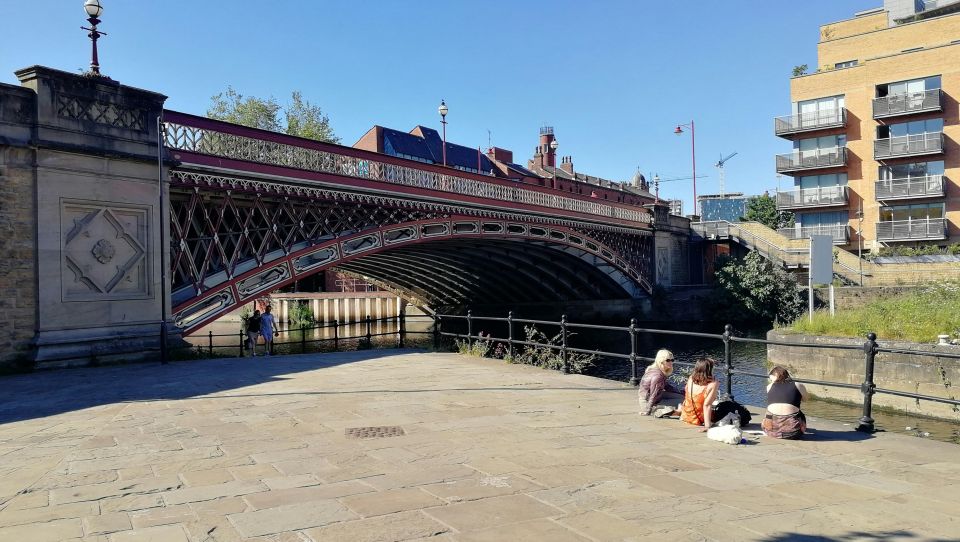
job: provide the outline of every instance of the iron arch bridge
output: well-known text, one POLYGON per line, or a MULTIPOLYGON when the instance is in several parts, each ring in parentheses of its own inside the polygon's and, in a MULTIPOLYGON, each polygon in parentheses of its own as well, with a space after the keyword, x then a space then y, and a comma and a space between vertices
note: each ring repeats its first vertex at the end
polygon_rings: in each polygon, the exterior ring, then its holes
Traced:
POLYGON ((432 306, 477 302, 506 303, 631 298, 651 292, 653 243, 651 215, 646 209, 460 171, 336 145, 322 143, 165 110, 163 133, 170 190, 170 224, 173 319, 187 334, 256 297, 330 268, 364 276, 402 295, 432 306))

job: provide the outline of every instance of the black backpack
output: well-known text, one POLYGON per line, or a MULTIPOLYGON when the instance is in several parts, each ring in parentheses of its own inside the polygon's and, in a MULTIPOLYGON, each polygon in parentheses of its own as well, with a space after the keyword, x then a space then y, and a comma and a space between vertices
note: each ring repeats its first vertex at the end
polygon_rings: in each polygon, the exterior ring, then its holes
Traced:
POLYGON ((734 400, 729 400, 721 401, 712 406, 712 419, 715 424, 730 413, 737 413, 740 419, 740 428, 749 424, 751 420, 751 414, 745 407, 734 400))

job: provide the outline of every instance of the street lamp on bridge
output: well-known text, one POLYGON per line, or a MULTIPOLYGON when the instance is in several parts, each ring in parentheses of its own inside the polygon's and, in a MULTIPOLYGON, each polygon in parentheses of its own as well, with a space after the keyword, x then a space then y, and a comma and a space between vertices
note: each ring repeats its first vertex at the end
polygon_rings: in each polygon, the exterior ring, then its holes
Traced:
POLYGON ((679 135, 684 133, 683 127, 689 127, 691 135, 692 163, 693 204, 694 214, 699 216, 696 188, 696 170, 695 147, 695 128, 694 121, 692 120, 687 124, 678 124, 675 129, 674 134, 679 135))
POLYGON ((443 136, 442 159, 444 167, 447 165, 446 154, 446 126, 447 122, 445 119, 448 112, 448 108, 446 105, 444 100, 441 100, 441 104, 438 108, 438 111, 441 116, 441 120, 443 136))
POLYGON ((97 47, 97 40, 102 35, 107 35, 106 33, 97 31, 97 25, 101 22, 99 18, 103 11, 103 8, 99 0, 86 0, 84 4, 84 8, 89 18, 87 19, 91 26, 90 28, 85 27, 81 27, 81 29, 89 31, 88 35, 92 42, 92 54, 90 67, 93 74, 100 75, 97 47))

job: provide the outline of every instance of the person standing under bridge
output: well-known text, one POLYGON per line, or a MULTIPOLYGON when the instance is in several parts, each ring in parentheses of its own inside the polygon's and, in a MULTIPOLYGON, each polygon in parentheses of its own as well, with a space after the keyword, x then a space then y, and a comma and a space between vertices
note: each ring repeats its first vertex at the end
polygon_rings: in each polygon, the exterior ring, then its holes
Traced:
POLYGON ((246 328, 248 348, 250 351, 252 357, 256 357, 256 348, 261 328, 261 324, 262 318, 259 310, 254 310, 253 314, 248 318, 246 320, 246 328))
POLYGON ((267 356, 271 355, 273 338, 279 335, 279 331, 275 330, 276 324, 274 317, 271 312, 272 307, 267 305, 264 313, 261 317, 260 326, 260 333, 264 339, 266 350, 265 355, 267 356))

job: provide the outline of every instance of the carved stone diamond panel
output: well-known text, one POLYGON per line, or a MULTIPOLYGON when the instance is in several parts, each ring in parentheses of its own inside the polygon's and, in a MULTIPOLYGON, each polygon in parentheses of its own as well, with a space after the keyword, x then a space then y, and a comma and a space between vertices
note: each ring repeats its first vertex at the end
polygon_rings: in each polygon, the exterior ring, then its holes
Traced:
POLYGON ((85 120, 120 128, 124 128, 141 131, 145 131, 147 114, 144 110, 127 108, 111 103, 100 103, 84 97, 57 94, 57 112, 60 117, 81 120, 85 120))
POLYGON ((63 201, 61 205, 62 259, 62 295, 64 301, 74 301, 104 299, 135 299, 149 296, 147 241, 149 233, 149 209, 144 207, 112 206, 95 203, 63 201))

